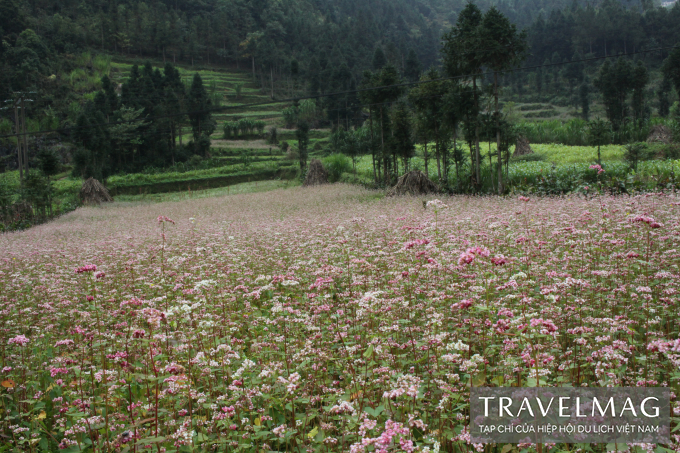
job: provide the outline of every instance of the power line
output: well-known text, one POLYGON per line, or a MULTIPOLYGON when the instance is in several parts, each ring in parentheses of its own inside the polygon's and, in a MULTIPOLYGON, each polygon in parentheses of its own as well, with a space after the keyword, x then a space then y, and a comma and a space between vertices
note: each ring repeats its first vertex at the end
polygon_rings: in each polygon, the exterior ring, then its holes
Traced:
MULTIPOLYGON (((20 134, 1 135, 0 139, 4 138, 53 133, 61 133, 79 129, 124 124, 140 121, 147 121, 157 119, 164 119, 206 113, 213 113, 231 110, 237 110, 284 103, 295 103, 305 100, 312 100, 330 97, 361 93, 371 91, 406 87, 438 82, 482 77, 495 73, 492 71, 483 71, 478 73, 444 77, 430 80, 410 82, 374 87, 369 87, 324 94, 258 102, 234 106, 225 106, 189 112, 183 112, 132 120, 101 123, 84 126, 75 126, 58 129, 27 132, 20 134)), ((535 69, 596 61, 611 58, 617 58, 679 48, 680 46, 676 45, 626 53, 618 55, 609 55, 587 58, 565 62, 551 63, 519 68, 505 71, 497 71, 501 74, 515 72, 535 70, 535 69)))

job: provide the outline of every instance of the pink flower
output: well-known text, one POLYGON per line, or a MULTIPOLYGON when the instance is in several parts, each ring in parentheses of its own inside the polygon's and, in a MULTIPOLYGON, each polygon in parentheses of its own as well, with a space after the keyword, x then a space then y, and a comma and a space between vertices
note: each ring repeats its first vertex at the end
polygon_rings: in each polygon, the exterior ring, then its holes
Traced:
POLYGON ((458 264, 461 265, 466 264, 470 264, 474 262, 475 256, 476 255, 472 253, 468 252, 461 253, 458 260, 458 264))
POLYGON ((499 266, 503 265, 508 263, 508 259, 502 255, 497 255, 492 258, 491 257, 491 261, 494 265, 499 266))
POLYGON ((166 216, 162 215, 160 216, 158 216, 157 220, 159 224, 166 222, 168 222, 174 224, 176 223, 171 219, 166 216))
POLYGON ((97 267, 96 265, 90 264, 91 265, 86 265, 75 270, 75 273, 79 274, 88 272, 92 272, 96 271, 97 267))
POLYGON ((17 344, 21 346, 23 346, 28 343, 29 343, 30 340, 23 335, 19 335, 10 339, 7 344, 17 344))
POLYGON ((663 227, 663 224, 656 222, 654 218, 644 215, 639 215, 632 219, 633 224, 634 223, 645 223, 649 225, 652 229, 655 229, 663 227))
POLYGON ((594 165, 592 165, 588 168, 593 169, 598 171, 598 175, 604 173, 605 171, 600 165, 596 164, 594 165))
POLYGON ((474 247, 468 249, 463 253, 459 256, 458 265, 466 264, 470 264, 474 261, 477 256, 482 257, 487 257, 490 255, 490 251, 485 247, 474 247))

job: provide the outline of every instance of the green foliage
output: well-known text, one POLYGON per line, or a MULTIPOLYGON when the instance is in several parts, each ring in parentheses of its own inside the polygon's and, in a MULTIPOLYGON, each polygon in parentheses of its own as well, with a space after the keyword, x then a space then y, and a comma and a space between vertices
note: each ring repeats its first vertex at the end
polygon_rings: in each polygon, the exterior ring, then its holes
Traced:
POLYGON ((328 172, 329 182, 334 183, 340 180, 343 173, 348 173, 352 172, 352 162, 345 154, 335 153, 322 159, 323 164, 328 172))
POLYGON ((268 143, 273 145, 277 145, 278 143, 277 128, 274 126, 270 128, 268 139, 268 143))
MULTIPOLYGON (((635 88, 637 84, 635 70, 630 62, 627 58, 619 58, 614 65, 608 59, 603 64, 594 82, 595 87, 601 92, 607 115, 608 118, 612 125, 612 129, 616 131, 621 127, 628 115, 628 106, 626 102, 628 96, 635 88)), ((642 84, 643 88, 647 81, 642 84)))
POLYGON ((624 159, 631 167, 633 170, 637 171, 638 163, 645 160, 648 160, 653 157, 646 143, 632 143, 625 146, 624 159))
POLYGON ((663 63, 662 70, 665 78, 673 84, 676 90, 676 92, 680 93, 680 47, 676 47, 670 54, 663 63))
POLYGON ((204 86, 200 75, 196 73, 193 78, 190 90, 188 94, 188 101, 187 105, 189 113, 188 117, 191 125, 194 141, 198 142, 201 137, 209 137, 216 128, 209 110, 213 105, 204 86))
POLYGON ((520 162, 534 162, 543 161, 547 160, 545 155, 534 152, 535 153, 511 157, 511 163, 520 162))
POLYGON ((44 176, 48 177, 48 178, 57 174, 60 170, 61 165, 59 157, 52 149, 42 148, 38 153, 37 157, 38 163, 38 167, 44 176))
POLYGON ((308 123, 304 120, 299 120, 296 131, 296 136, 298 143, 298 148, 300 168, 301 174, 304 174, 307 164, 308 155, 309 133, 310 128, 308 123))

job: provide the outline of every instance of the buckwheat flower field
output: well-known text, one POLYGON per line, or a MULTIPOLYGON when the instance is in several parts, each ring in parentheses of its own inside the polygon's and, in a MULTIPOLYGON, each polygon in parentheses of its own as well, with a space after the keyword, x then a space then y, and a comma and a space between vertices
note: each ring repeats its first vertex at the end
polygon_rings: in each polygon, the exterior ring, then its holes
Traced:
MULTIPOLYGON (((469 386, 668 386, 677 394, 679 381, 680 199, 672 195, 549 199, 460 197, 380 199, 375 193, 348 186, 332 186, 168 203, 82 208, 47 225, 0 237, 0 445, 0 451, 187 452, 529 452, 539 447, 528 444, 509 447, 469 443, 469 386)), ((632 451, 680 452, 680 437, 673 435, 673 444, 617 446, 632 451)), ((543 445, 543 451, 567 451, 567 445, 543 445)))

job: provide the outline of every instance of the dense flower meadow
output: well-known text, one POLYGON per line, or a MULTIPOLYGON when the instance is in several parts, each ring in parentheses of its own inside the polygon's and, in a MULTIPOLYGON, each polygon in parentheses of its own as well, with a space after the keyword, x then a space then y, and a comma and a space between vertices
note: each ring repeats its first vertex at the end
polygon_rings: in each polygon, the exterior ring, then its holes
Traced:
MULTIPOLYGON (((0 451, 233 452, 528 452, 539 445, 485 446, 469 443, 469 386, 669 386, 676 394, 679 382, 680 198, 666 193, 627 197, 529 199, 467 197, 382 199, 374 193, 346 185, 167 203, 82 208, 47 225, 0 236, 0 445, 0 451)), ((630 451, 680 452, 680 435, 671 446, 628 445, 630 451)), ((542 445, 542 451, 604 451, 604 446, 542 445)))

